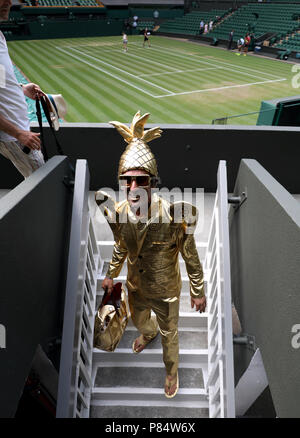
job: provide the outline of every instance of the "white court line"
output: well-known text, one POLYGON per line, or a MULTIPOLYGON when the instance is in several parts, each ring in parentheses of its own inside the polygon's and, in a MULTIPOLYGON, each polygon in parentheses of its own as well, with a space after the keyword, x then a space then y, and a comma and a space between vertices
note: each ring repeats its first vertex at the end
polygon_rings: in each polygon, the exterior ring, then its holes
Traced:
POLYGON ((216 66, 218 67, 199 68, 192 69, 186 70, 178 70, 171 72, 167 72, 148 74, 149 73, 137 75, 140 77, 141 76, 156 76, 169 74, 182 73, 194 72, 198 71, 203 72, 203 71, 220 69, 224 68, 221 66, 216 66))
MULTIPOLYGON (((163 66, 169 69, 173 69, 176 70, 176 68, 159 62, 158 61, 150 60, 151 64, 158 64, 159 66, 163 66)), ((141 60, 142 61, 143 59, 147 61, 149 64, 149 58, 147 58, 129 53, 129 51, 127 52, 126 53, 127 58, 129 56, 137 58, 141 60)), ((115 52, 119 52, 118 50, 114 49, 115 52)), ((110 51, 106 50, 106 52, 112 52, 112 50, 110 51)))
POLYGON ((150 85, 154 88, 158 88, 169 93, 171 96, 173 93, 173 92, 165 88, 158 85, 152 83, 152 82, 145 80, 147 79, 140 78, 137 76, 124 70, 110 64, 96 57, 86 54, 86 53, 74 48, 71 48, 71 50, 75 51, 83 55, 92 59, 96 60, 96 61, 108 66, 121 72, 126 75, 132 76, 134 78, 144 82, 150 85))
MULTIPOLYGON (((271 74, 267 72, 262 72, 258 70, 251 68, 250 70, 264 75, 268 75, 274 78, 279 79, 280 79, 277 75, 271 74)), ((214 57, 210 57, 215 60, 214 61, 227 65, 232 66, 232 64, 221 61, 214 57)), ((249 68, 244 66, 238 66, 235 64, 233 64, 235 67, 242 68, 249 70, 249 68)), ((192 55, 195 56, 200 56, 198 55, 192 55)))
POLYGON ((96 70, 100 71, 115 79, 119 80, 121 82, 125 83, 129 86, 138 90, 154 98, 155 96, 149 92, 121 78, 120 77, 108 72, 107 71, 88 62, 83 60, 77 56, 57 46, 56 48, 61 51, 83 63, 87 64, 88 65, 96 70))
MULTIPOLYGON (((206 92, 223 90, 224 89, 228 89, 256 85, 267 83, 270 83, 284 81, 287 79, 285 78, 281 78, 283 79, 269 80, 264 81, 249 83, 245 84, 241 84, 229 86, 225 86, 216 88, 205 89, 189 91, 176 93, 172 94, 176 96, 178 95, 182 95, 189 94, 206 92)), ((158 96, 153 96, 156 98, 161 98, 168 97, 171 95, 162 95, 158 96)))
MULTIPOLYGON (((232 88, 242 87, 261 84, 266 83, 283 81, 287 79, 285 78, 274 80, 269 80, 251 83, 220 87, 208 89, 205 89, 174 93, 167 90, 170 94, 160 95, 158 96, 151 93, 115 75, 82 59, 75 55, 57 46, 56 48, 61 51, 78 60, 81 62, 86 64, 97 70, 102 72, 130 86, 154 98, 162 98, 172 96, 188 94, 199 93, 204 92, 215 91, 232 88)), ((183 57, 187 57, 184 54, 183 57)), ((209 63, 205 64, 213 65, 209 63)), ((124 73, 123 70, 120 71, 124 73)), ((79 49, 78 52, 83 53, 79 51, 79 49)), ((152 83, 149 84, 153 85, 152 83)), ((220 66, 215 66, 218 67, 220 66)))
MULTIPOLYGON (((230 72, 241 73, 245 75, 259 79, 264 79, 268 80, 269 78, 261 76, 263 75, 258 76, 250 73, 248 73, 242 70, 238 70, 239 66, 233 65, 233 66, 238 68, 232 68, 232 65, 230 64, 229 63, 230 67, 222 67, 226 70, 229 70, 230 72)), ((217 65, 213 63, 208 61, 204 61, 193 57, 194 55, 189 55, 189 56, 182 54, 177 54, 179 53, 175 51, 175 52, 177 55, 190 60, 192 56, 193 58, 192 61, 195 62, 209 65, 214 66, 216 67, 217 65)), ((165 50, 162 46, 157 46, 160 47, 164 50, 156 49, 164 52, 165 52, 165 50)), ((220 62, 222 61, 217 61, 220 62)))
MULTIPOLYGON (((161 46, 157 46, 155 47, 151 46, 151 50, 157 50, 165 53, 170 51, 175 52, 176 55, 185 59, 189 59, 194 55, 186 55, 179 53, 175 49, 169 48, 167 49, 161 46)), ((224 69, 232 71, 232 72, 241 73, 245 75, 260 79, 264 79, 268 80, 270 79, 261 75, 259 76, 248 73, 242 70, 239 70, 228 67, 223 67, 224 69)), ((201 59, 194 58, 192 61, 194 62, 208 64, 206 65, 216 66, 216 65, 210 62, 199 60, 201 59)), ((234 67, 241 68, 239 67, 234 64, 234 67)), ((282 78, 277 78, 280 79, 284 79, 282 78)), ((221 62, 223 61, 219 61, 217 62, 221 62)), ((137 43, 132 43, 135 44, 137 43)), ((247 67, 242 67, 245 68, 247 67)))
MULTIPOLYGON (((249 70, 260 74, 261 76, 261 78, 268 79, 270 79, 266 77, 263 77, 263 75, 267 75, 272 77, 275 79, 287 79, 285 78, 281 78, 276 75, 266 72, 262 72, 259 70, 240 65, 228 63, 220 60, 217 58, 213 56, 209 56, 209 58, 211 58, 216 62, 218 62, 222 64, 227 65, 231 67, 233 66, 239 69, 244 69, 249 71, 249 70)), ((196 57, 205 56, 207 55, 194 54, 190 56, 196 57)), ((175 49, 170 49, 176 52, 174 53, 177 53, 175 49)), ((162 48, 164 47, 162 46, 158 46, 162 48)))
MULTIPOLYGON (((163 66, 170 69, 172 69, 175 71, 171 72, 168 71, 166 72, 146 73, 137 75, 138 77, 142 77, 147 76, 147 77, 152 76, 157 76, 169 74, 180 73, 190 72, 199 71, 204 71, 209 70, 218 69, 222 68, 222 66, 218 66, 209 68, 203 68, 205 69, 198 68, 186 70, 179 70, 174 67, 155 61, 151 59, 150 62, 152 64, 154 63, 160 65, 158 66, 163 66)), ((127 52, 125 56, 132 56, 139 59, 146 59, 149 63, 149 58, 145 58, 138 55, 135 55, 131 53, 127 52)), ((108 50, 104 51, 108 53, 108 50)), ((117 50, 113 50, 116 51, 117 53, 117 50)))
MULTIPOLYGON (((267 80, 244 84, 240 84, 234 85, 229 86, 219 87, 208 89, 195 90, 183 92, 173 93, 173 96, 197 93, 205 92, 210 91, 216 91, 224 89, 243 87, 247 86, 263 84, 263 83, 278 82, 286 80, 286 78, 280 78, 272 80, 268 78, 263 78, 267 80)), ((244 75, 251 76, 255 78, 261 79, 261 76, 253 75, 250 74, 242 71, 238 71, 234 70, 239 73, 243 73, 244 75)), ((194 61, 199 62, 197 63, 202 63, 216 67, 217 67, 217 65, 207 62, 196 59, 194 61)), ((159 47, 157 50, 157 47, 150 47, 161 52, 166 52, 165 48, 161 46, 156 46, 159 47), (161 50, 159 48, 162 48, 164 50, 161 50)), ((180 54, 175 50, 173 49, 169 49, 176 52, 175 53, 176 55, 186 59, 187 57, 189 60, 189 56, 180 54)), ((158 96, 155 96, 155 98, 160 98, 167 97, 167 95, 162 95, 158 96)), ((223 69, 233 71, 233 69, 228 67, 223 67, 223 69)))

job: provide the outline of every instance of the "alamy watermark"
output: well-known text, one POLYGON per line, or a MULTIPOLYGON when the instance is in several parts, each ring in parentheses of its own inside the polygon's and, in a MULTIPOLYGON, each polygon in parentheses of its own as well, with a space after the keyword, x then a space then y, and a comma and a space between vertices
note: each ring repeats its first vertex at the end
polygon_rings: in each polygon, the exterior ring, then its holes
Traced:
POLYGON ((186 234, 203 232, 204 224, 204 189, 196 188, 197 189, 185 188, 182 190, 178 188, 169 189, 164 187, 159 189, 155 188, 148 189, 139 187, 131 191, 127 191, 121 188, 117 192, 110 188, 105 187, 97 192, 96 198, 98 204, 104 215, 98 215, 98 221, 103 224, 106 220, 110 223, 142 222, 147 223, 150 219, 152 223, 180 223, 184 222, 186 226, 186 234), (120 203, 127 199, 133 212, 138 210, 140 215, 129 215, 125 209, 122 210, 124 214, 117 217, 115 209, 115 203, 120 203), (169 210, 162 213, 157 210, 158 206, 157 202, 151 202, 149 207, 149 200, 158 199, 158 197, 168 201, 169 210))
POLYGON ((6 86, 6 75, 5 66, 2 64, 0 64, 0 88, 5 88, 6 86))
POLYGON ((291 344, 294 349, 299 349, 300 347, 300 324, 296 324, 292 326, 291 332, 296 334, 292 337, 291 341, 291 344))
POLYGON ((291 69, 292 73, 296 73, 297 74, 293 75, 291 83, 293 88, 299 88, 300 86, 300 65, 298 64, 294 64, 291 69))
POLYGON ((0 324, 0 349, 5 349, 6 347, 6 330, 4 325, 0 324))

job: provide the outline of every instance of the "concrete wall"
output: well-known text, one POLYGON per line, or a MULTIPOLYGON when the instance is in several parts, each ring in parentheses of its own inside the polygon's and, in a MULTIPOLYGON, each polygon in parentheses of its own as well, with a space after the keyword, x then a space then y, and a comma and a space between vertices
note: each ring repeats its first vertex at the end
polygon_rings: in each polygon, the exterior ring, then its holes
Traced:
MULTIPOLYGON (((293 327, 300 322, 300 205, 256 160, 243 160, 240 166, 234 191, 235 196, 246 190, 248 199, 234 212, 231 208, 230 217, 231 266, 233 300, 240 318, 243 332, 255 336, 255 341, 261 352, 277 417, 300 417, 300 349, 292 345, 293 327)), ((249 364, 252 354, 245 346, 235 347, 235 377, 237 381, 249 364)))
POLYGON ((79 19, 73 22, 65 20, 66 21, 61 21, 49 20, 41 23, 39 22, 32 22, 28 24, 29 34, 27 39, 33 39, 68 38, 75 37, 77 38, 82 37, 101 36, 120 35, 123 27, 123 21, 90 20, 80 21, 79 19))
POLYGON ((56 157, 48 161, 44 167, 39 169, 26 180, 0 200, 0 276, 1 280, 0 303, 0 324, 6 328, 6 347, 0 349, 0 418, 14 417, 38 343, 48 353, 49 342, 55 337, 60 337, 62 328, 68 245, 70 215, 72 204, 72 190, 64 184, 64 177, 70 173, 66 158, 56 157))
MULTIPOLYGON (((227 166, 229 191, 232 193, 241 158, 254 158, 288 190, 292 193, 300 193, 300 186, 299 169, 300 155, 299 140, 300 128, 276 127, 269 126, 195 125, 161 125, 163 132, 162 137, 148 144, 156 157, 163 186, 172 187, 194 187, 203 188, 208 192, 216 192, 216 177, 219 160, 226 160, 227 166)), ((96 190, 101 187, 118 187, 116 178, 118 164, 121 154, 125 149, 126 143, 111 125, 91 123, 89 124, 63 123, 57 134, 64 151, 72 160, 81 159, 87 159, 91 177, 91 189, 96 190)), ((22 179, 9 161, 0 156, 0 189, 15 187, 22 179)), ((57 154, 51 132, 46 128, 46 141, 50 157, 57 154)), ((37 124, 31 124, 36 129, 37 124)), ((150 124, 146 127, 156 126, 150 124)))

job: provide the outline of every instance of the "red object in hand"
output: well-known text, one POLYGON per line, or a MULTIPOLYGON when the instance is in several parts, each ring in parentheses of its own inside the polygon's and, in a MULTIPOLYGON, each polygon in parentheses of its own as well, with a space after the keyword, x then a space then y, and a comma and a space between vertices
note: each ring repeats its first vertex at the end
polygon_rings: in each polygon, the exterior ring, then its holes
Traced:
POLYGON ((105 292, 102 300, 101 307, 107 304, 109 304, 113 305, 118 308, 120 307, 121 294, 122 288, 122 284, 120 281, 113 286, 112 292, 109 296, 105 290, 105 292))

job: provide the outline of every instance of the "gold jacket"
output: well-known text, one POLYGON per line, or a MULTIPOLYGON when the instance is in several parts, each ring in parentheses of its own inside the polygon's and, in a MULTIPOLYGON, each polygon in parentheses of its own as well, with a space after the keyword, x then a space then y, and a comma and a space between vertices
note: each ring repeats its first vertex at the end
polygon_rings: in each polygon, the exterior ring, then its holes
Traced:
POLYGON ((109 268, 106 275, 112 278, 118 277, 127 256, 128 273, 126 285, 129 291, 141 290, 145 295, 153 298, 157 297, 164 298, 179 296, 182 284, 179 265, 179 254, 180 252, 185 262, 190 284, 190 296, 199 298, 204 296, 204 287, 203 272, 196 248, 194 237, 192 233, 185 233, 188 227, 195 227, 197 222, 197 208, 188 203, 170 203, 154 194, 151 201, 151 214, 149 219, 145 217, 145 222, 138 221, 132 212, 127 200, 115 204, 111 198, 108 203, 102 199, 108 199, 105 193, 100 191, 96 193, 96 201, 106 218, 114 234, 115 244, 109 268), (191 222, 184 217, 179 223, 175 220, 178 213, 178 208, 183 209, 185 205, 189 205, 192 216, 191 222))

